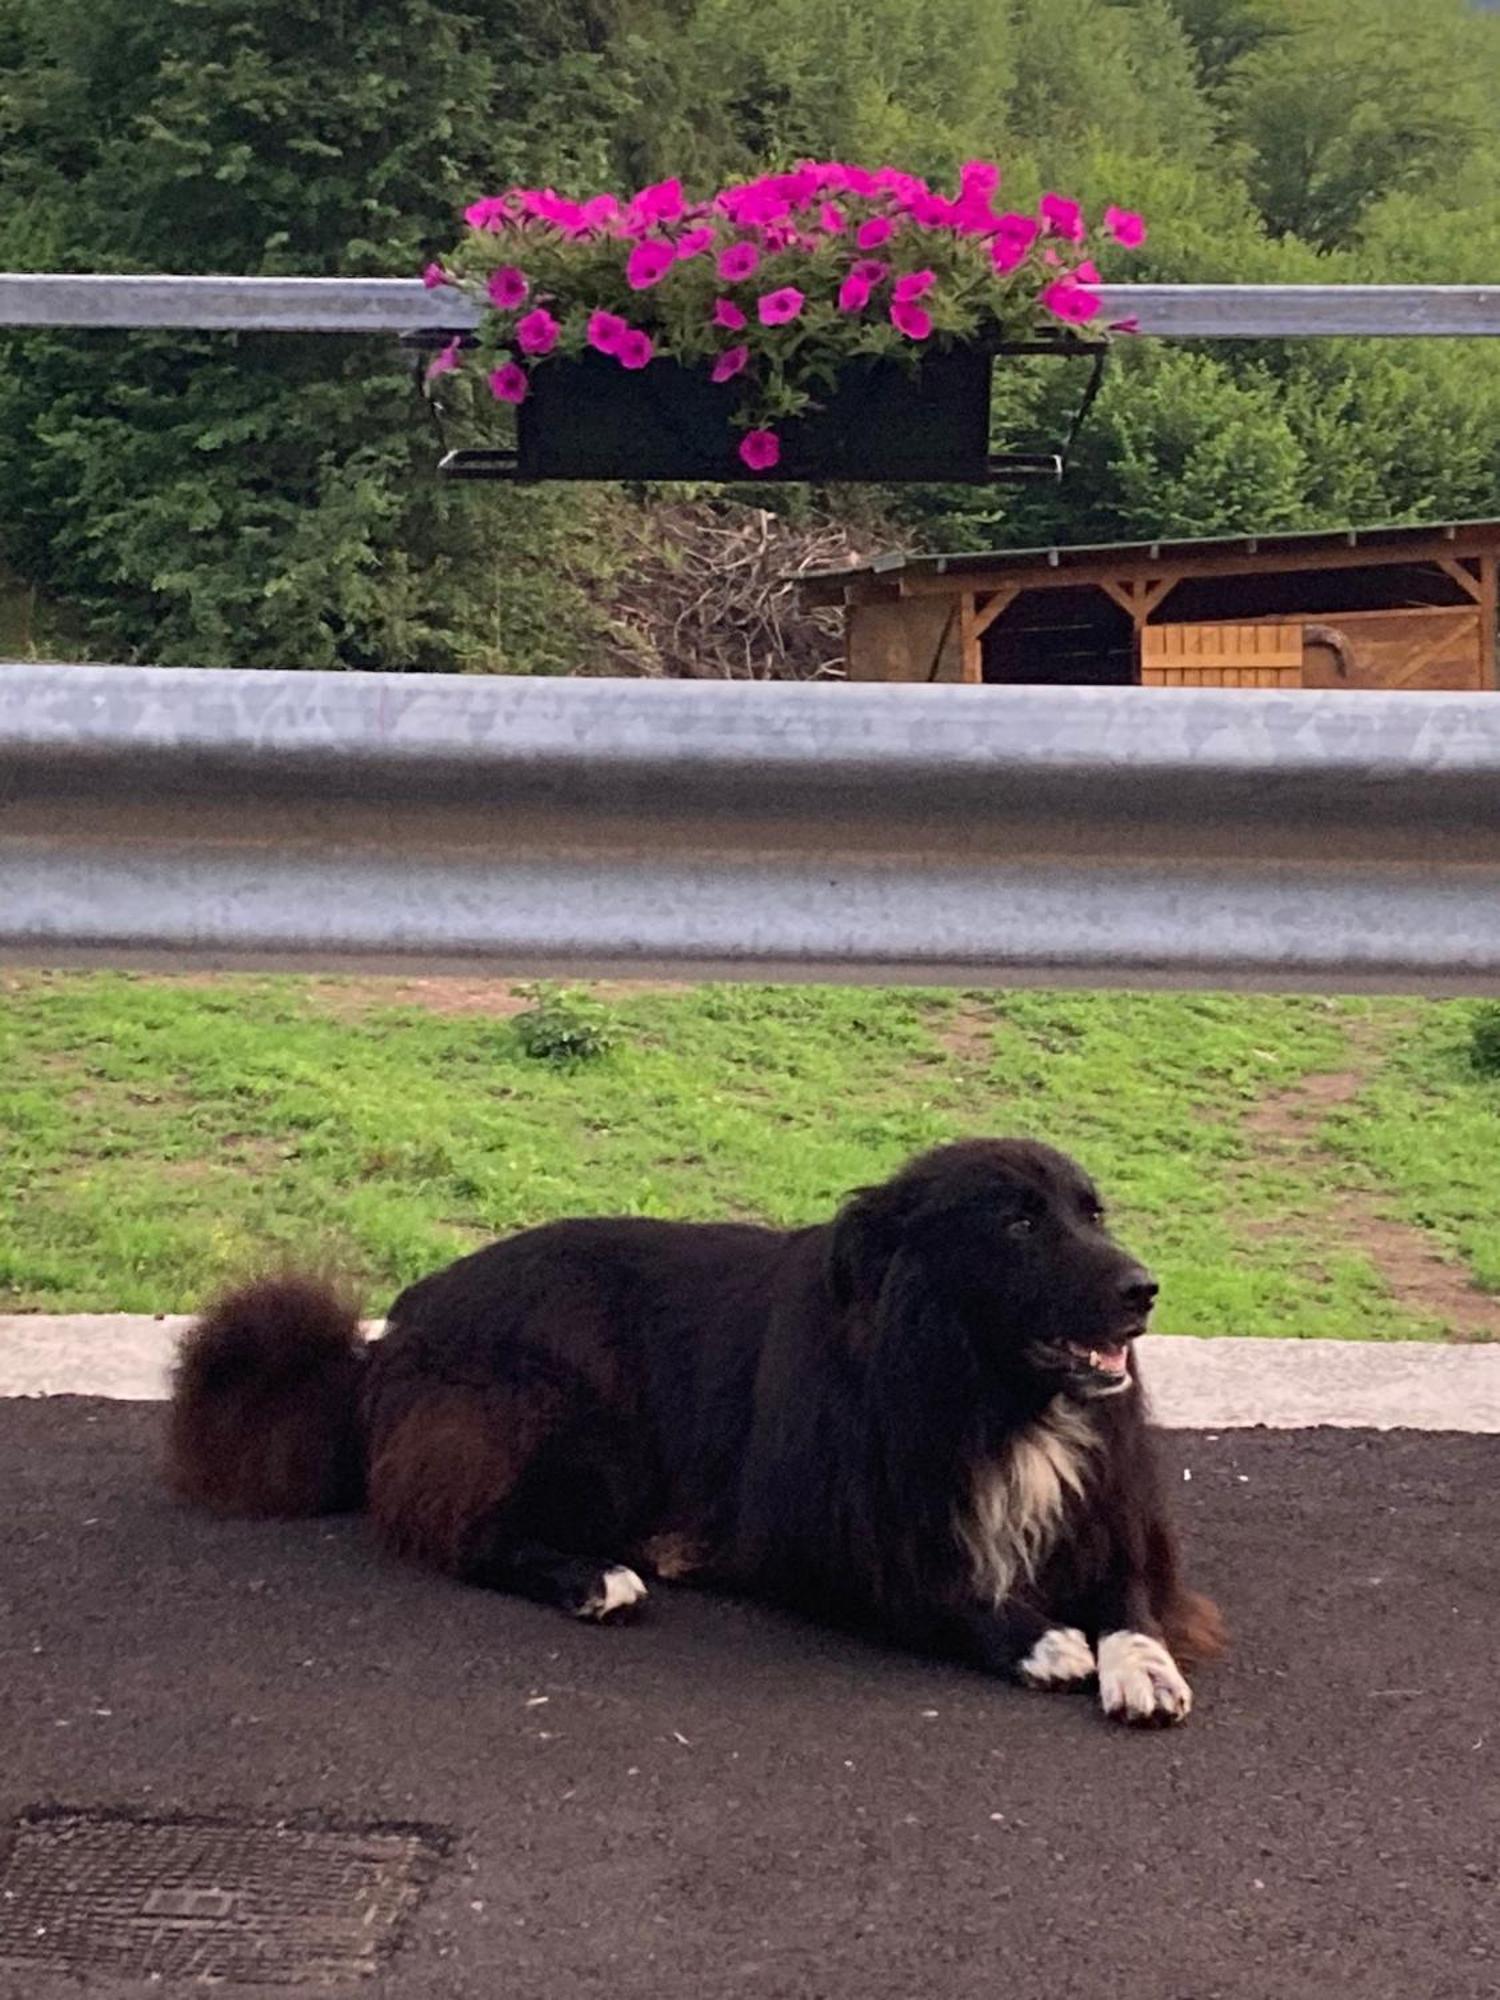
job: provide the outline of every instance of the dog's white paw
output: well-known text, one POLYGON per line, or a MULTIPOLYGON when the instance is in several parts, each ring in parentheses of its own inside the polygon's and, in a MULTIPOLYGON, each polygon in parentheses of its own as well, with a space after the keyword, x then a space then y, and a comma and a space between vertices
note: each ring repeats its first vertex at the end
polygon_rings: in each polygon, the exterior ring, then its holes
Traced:
POLYGON ((1046 1630, 1018 1666, 1018 1676, 1026 1686, 1038 1689, 1064 1689, 1077 1686, 1091 1678, 1097 1669, 1094 1654, 1084 1633, 1076 1628, 1053 1627, 1046 1630))
POLYGON ((1185 1721, 1192 1707, 1192 1690, 1169 1652, 1160 1641, 1140 1632, 1113 1631, 1101 1639, 1098 1651, 1099 1696, 1103 1711, 1114 1719, 1134 1725, 1162 1725, 1185 1721))
POLYGON ((603 1622, 632 1610, 648 1596, 647 1588, 636 1572, 626 1566, 615 1566, 603 1571, 598 1588, 576 1609, 578 1618, 595 1622, 603 1622))

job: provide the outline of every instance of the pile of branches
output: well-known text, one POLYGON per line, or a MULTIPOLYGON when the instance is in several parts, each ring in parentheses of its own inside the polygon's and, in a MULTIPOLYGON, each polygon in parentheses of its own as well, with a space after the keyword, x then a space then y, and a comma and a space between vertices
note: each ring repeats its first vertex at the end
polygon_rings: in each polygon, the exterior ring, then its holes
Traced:
POLYGON ((755 505, 702 500, 650 505, 636 513, 626 533, 624 556, 605 605, 601 673, 636 677, 735 680, 809 680, 843 678, 842 613, 836 608, 803 606, 796 580, 807 572, 855 565, 884 546, 883 537, 826 519, 798 523, 755 505))

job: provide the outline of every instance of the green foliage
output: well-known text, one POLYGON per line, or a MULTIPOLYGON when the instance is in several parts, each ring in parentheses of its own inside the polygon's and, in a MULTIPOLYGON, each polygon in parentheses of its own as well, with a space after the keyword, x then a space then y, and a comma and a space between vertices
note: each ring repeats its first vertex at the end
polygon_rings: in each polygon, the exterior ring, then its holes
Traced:
POLYGON ((1469 1050, 1471 1065, 1482 1075, 1493 1078, 1500 1077, 1500 1002, 1481 1003, 1474 1010, 1470 1025, 1469 1050))
POLYGON ((515 1034, 524 1053, 533 1058, 562 1067, 592 1062, 609 1054, 617 1045, 617 1030, 606 1008, 589 993, 542 984, 521 989, 532 1004, 515 1018, 515 1034))
MULTIPOLYGON (((540 0, 0 0, 0 268, 346 274, 409 272, 450 243, 464 202, 514 181, 588 193, 680 173, 698 187, 811 153, 950 176, 966 156, 1000 157, 1018 206, 1052 185, 1145 211, 1152 233, 1130 274, 1148 281, 1490 281, 1500 258, 1500 18, 1445 0, 925 0, 540 0)), ((640 496, 607 490, 444 488, 407 357, 369 341, 238 336, 0 332, 0 561, 39 602, 26 627, 72 649, 178 662, 566 672, 597 658, 617 582, 638 559, 640 496)), ((1141 348, 1115 365, 1073 477, 1060 491, 903 491, 892 497, 909 539, 963 546, 1492 513, 1500 458, 1500 356, 1490 343, 1364 341, 1141 348)), ((1066 400, 1055 373, 1035 369, 1001 382, 1004 427, 1053 437, 1066 400)))

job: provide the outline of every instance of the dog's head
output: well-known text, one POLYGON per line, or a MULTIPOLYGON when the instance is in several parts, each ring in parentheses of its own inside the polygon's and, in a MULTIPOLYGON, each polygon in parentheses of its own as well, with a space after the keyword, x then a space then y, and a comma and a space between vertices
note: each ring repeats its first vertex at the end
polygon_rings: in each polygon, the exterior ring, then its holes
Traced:
POLYGON ((837 1303, 874 1305, 897 1272, 963 1329, 981 1373, 1030 1378, 1040 1388, 1090 1399, 1119 1393, 1131 1385, 1129 1341, 1144 1331, 1158 1288, 1150 1275, 1109 1233, 1098 1191, 1077 1163, 1047 1146, 1028 1141, 975 1140, 942 1147, 914 1161, 892 1180, 857 1194, 837 1218, 830 1241, 828 1276, 837 1303))

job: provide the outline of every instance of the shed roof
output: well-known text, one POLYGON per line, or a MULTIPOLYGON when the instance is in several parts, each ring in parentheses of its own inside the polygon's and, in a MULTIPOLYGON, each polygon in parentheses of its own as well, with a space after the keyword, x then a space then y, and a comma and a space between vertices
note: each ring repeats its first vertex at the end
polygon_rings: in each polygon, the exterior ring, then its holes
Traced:
POLYGON ((887 554, 858 565, 805 572, 796 579, 814 601, 838 601, 850 583, 865 579, 877 586, 882 578, 898 589, 902 578, 953 578, 956 582, 981 577, 1007 577, 1082 569, 1095 572, 1117 566, 1126 571, 1148 565, 1184 563, 1198 574, 1212 574, 1218 560, 1240 568, 1251 557, 1273 572, 1279 557, 1296 558, 1298 567, 1309 567, 1308 558, 1323 553, 1347 566, 1350 551, 1367 552, 1371 563, 1395 563, 1455 552, 1465 545, 1493 548, 1500 543, 1500 518, 1423 525, 1389 525, 1108 544, 1084 544, 948 554, 887 554))

